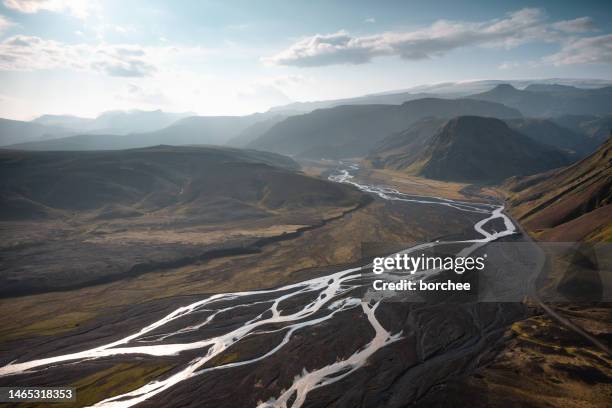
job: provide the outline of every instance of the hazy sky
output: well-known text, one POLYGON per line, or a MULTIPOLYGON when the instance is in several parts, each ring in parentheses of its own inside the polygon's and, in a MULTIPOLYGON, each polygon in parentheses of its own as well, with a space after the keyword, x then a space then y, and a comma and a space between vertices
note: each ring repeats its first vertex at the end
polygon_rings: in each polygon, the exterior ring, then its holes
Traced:
POLYGON ((334 1, 247 1, 29 0, 0 0, 0 117, 27 119, 46 113, 94 116, 104 110, 137 108, 195 112, 201 114, 245 114, 293 101, 317 100, 353 96, 439 82, 478 79, 517 79, 563 77, 612 79, 612 7, 610 1, 510 1, 334 1))

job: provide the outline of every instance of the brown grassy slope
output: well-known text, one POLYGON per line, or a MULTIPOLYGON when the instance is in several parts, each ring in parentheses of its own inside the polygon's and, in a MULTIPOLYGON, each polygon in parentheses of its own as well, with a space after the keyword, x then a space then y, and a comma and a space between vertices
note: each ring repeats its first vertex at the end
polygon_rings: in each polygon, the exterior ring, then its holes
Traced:
POLYGON ((527 177, 515 177, 508 180, 503 186, 509 193, 509 208, 515 218, 540 240, 545 241, 612 241, 612 232, 610 226, 612 220, 612 137, 598 149, 595 153, 579 162, 563 169, 527 177))
MULTIPOLYGON (((480 369, 473 375, 450 384, 448 388, 454 391, 456 406, 485 407, 527 406, 532 407, 595 408, 609 406, 612 396, 612 358, 584 337, 559 322, 534 304, 531 316, 515 323, 507 332, 507 340, 499 345, 499 353, 491 357, 490 363, 480 369)), ((567 168, 529 177, 513 178, 503 185, 510 193, 509 210, 530 233, 542 241, 577 241, 586 240, 594 242, 609 241, 612 234, 612 210, 610 206, 611 154, 612 138, 591 156, 567 168)), ((599 341, 609 346, 612 339, 612 310, 609 303, 566 303, 548 304, 556 313, 581 328, 599 341)), ((565 269, 555 268, 556 263, 552 263, 546 280, 557 285, 565 269)))

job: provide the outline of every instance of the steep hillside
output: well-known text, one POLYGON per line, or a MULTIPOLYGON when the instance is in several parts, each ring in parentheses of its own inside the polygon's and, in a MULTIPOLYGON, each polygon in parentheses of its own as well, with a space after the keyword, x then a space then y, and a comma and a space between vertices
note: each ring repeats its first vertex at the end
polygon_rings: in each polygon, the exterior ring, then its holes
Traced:
POLYGON ((378 164, 410 173, 440 180, 489 182, 503 179, 512 175, 531 174, 547 169, 563 166, 567 163, 567 157, 560 151, 540 144, 523 135, 512 130, 502 121, 498 119, 472 116, 462 116, 450 120, 445 124, 427 141, 426 136, 438 123, 433 122, 421 128, 422 133, 413 133, 409 144, 403 149, 404 155, 400 163, 392 155, 387 162, 383 160, 378 164))
POLYGON ((581 161, 565 168, 527 177, 512 178, 503 185, 510 194, 509 204, 512 213, 528 230, 533 232, 541 241, 573 241, 588 240, 597 241, 612 241, 612 137, 594 153, 581 161))
POLYGON ((569 114, 580 115, 584 114, 593 115, 609 114, 612 110, 612 86, 595 89, 581 89, 570 86, 540 85, 529 86, 524 90, 519 90, 508 84, 501 84, 489 91, 469 96, 474 99, 500 103, 519 110, 524 116, 539 117, 548 117, 569 114))
POLYGON ((249 126, 257 122, 258 118, 254 115, 248 116, 193 116, 178 121, 172 125, 154 132, 149 133, 146 137, 153 139, 161 143, 177 145, 194 144, 215 144, 219 145, 224 144, 233 137, 237 135, 249 126))
POLYGON ((558 124, 585 136, 589 140, 591 144, 598 147, 606 141, 612 133, 612 114, 608 114, 606 115, 597 116, 591 115, 564 115, 557 117, 551 118, 551 120, 558 124))
POLYGON ((411 165, 423 151, 427 149, 432 138, 438 131, 448 120, 436 118, 427 118, 418 121, 405 130, 389 136, 377 143, 368 155, 367 158, 375 168, 386 168, 396 170, 401 170, 411 165))
POLYGON ((449 118, 459 115, 476 115, 502 118, 506 119, 520 117, 519 112, 499 104, 465 99, 453 100, 427 98, 407 102, 401 105, 369 105, 341 106, 329 109, 320 109, 308 114, 292 116, 272 127, 268 132, 249 144, 249 147, 308 158, 339 158, 363 156, 381 140, 390 135, 405 129, 418 120, 429 117, 449 118))
POLYGON ((286 119, 289 115, 281 114, 279 113, 255 123, 251 125, 227 141, 227 146, 244 147, 265 133, 278 123, 286 119))
MULTIPOLYGON (((446 119, 429 118, 417 122, 404 131, 389 136, 378 143, 371 151, 367 158, 374 167, 401 170, 412 165, 428 146, 432 138, 447 121, 446 119)), ((570 160, 577 160, 591 153, 597 148, 589 138, 558 125, 547 119, 508 119, 504 121, 513 130, 529 137, 539 143, 563 150, 567 153, 570 160)))
POLYGON ((581 133, 579 133, 557 124, 554 121, 545 119, 530 119, 514 119, 505 121, 511 129, 523 134, 542 144, 555 147, 570 153, 574 153, 579 157, 583 157, 588 155, 595 151, 599 146, 594 140, 581 133))

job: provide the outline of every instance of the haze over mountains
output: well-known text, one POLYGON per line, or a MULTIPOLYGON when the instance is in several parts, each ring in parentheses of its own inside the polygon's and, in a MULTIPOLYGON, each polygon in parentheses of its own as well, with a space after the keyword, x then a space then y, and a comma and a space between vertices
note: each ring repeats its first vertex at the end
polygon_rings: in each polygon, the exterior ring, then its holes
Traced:
POLYGON ((533 84, 554 85, 556 84, 586 89, 599 88, 612 85, 612 81, 601 80, 556 78, 551 79, 525 80, 483 80, 456 82, 447 82, 430 85, 423 85, 405 89, 378 93, 351 98, 306 102, 297 102, 271 108, 273 112, 307 113, 317 109, 328 108, 341 105, 400 104, 412 100, 427 97, 450 98, 458 98, 488 91, 501 84, 508 84, 521 89, 533 84))
POLYGON ((194 115, 191 113, 174 113, 164 112, 160 110, 150 111, 132 110, 130 111, 111 111, 105 112, 93 119, 79 117, 68 115, 43 115, 33 120, 32 122, 44 125, 61 127, 83 133, 118 134, 125 134, 139 132, 147 132, 157 130, 168 126, 180 119, 194 115))
MULTIPOLYGON (((11 145, 11 148, 27 150, 114 150, 152 146, 161 144, 182 145, 204 144, 225 145, 233 138, 238 137, 248 128, 257 123, 266 123, 267 114, 255 114, 246 116, 188 116, 178 120, 167 126, 157 130, 148 132, 130 133, 125 135, 92 133, 32 142, 22 143, 11 145)), ((277 118, 280 116, 275 114, 271 118, 277 118)), ((254 129, 254 134, 258 130, 254 129)))
POLYGON ((501 84, 489 91, 477 94, 471 95, 470 98, 500 103, 519 110, 524 115, 530 117, 550 117, 571 114, 605 115, 612 111, 612 86, 595 89, 582 89, 570 86, 555 84, 548 85, 542 84, 532 84, 521 90, 515 88, 509 84, 501 84))
POLYGON ((66 136, 71 134, 71 131, 62 127, 43 125, 36 123, 5 119, 0 118, 0 146, 6 146, 31 141, 39 141, 51 138, 57 138, 66 136))
POLYGON ((252 148, 307 158, 342 158, 367 156, 383 139, 405 131, 416 122, 427 117, 446 119, 463 115, 490 117, 506 120, 511 128, 543 144, 559 148, 580 158, 592 153, 607 137, 612 120, 609 114, 611 87, 601 87, 606 81, 553 79, 536 81, 478 81, 440 84, 415 88, 407 91, 390 92, 356 98, 287 105, 275 108, 265 113, 242 116, 193 116, 153 111, 108 112, 93 120, 69 116, 45 115, 30 122, 0 121, 0 144, 14 149, 35 150, 109 150, 144 147, 162 144, 179 145, 210 144, 252 148), (429 95, 443 96, 443 98, 423 97, 429 95), (526 87, 521 91, 512 85, 526 87))
MULTIPOLYGON (((78 134, 109 134, 124 135, 135 132, 145 132, 157 130, 168 126, 178 120, 193 115, 188 113, 168 113, 160 110, 148 111, 134 110, 130 111, 111 111, 103 113, 95 118, 84 118, 68 115, 43 115, 29 122, 5 119, 0 119, 0 147, 15 144, 45 142, 55 139, 67 137, 78 134)), ((35 143, 33 149, 37 149, 35 143)))
POLYGON ((248 145, 249 147, 302 157, 319 158, 344 158, 364 155, 380 140, 394 133, 405 129, 418 120, 427 117, 439 117, 448 118, 460 115, 475 115, 505 118, 516 118, 522 116, 517 110, 506 107, 500 104, 466 99, 452 100, 426 98, 407 102, 401 105, 369 105, 343 106, 327 109, 317 110, 308 114, 293 116, 274 126, 266 133, 248 145))

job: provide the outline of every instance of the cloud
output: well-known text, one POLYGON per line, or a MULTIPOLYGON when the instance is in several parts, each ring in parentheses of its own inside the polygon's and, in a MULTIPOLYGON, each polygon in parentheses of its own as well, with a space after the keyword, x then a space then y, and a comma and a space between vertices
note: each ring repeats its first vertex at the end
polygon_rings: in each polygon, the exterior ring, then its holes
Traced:
POLYGON ((156 71, 156 68, 152 65, 140 60, 132 59, 125 60, 117 59, 115 60, 94 62, 91 66, 96 70, 106 73, 110 76, 125 77, 144 77, 149 76, 156 71))
POLYGON ((596 30, 593 21, 590 17, 582 17, 571 20, 565 20, 557 22, 552 24, 552 27, 557 30, 568 33, 582 33, 596 30))
POLYGON ((440 20, 427 27, 412 31, 398 32, 388 32, 365 36, 354 36, 343 30, 331 34, 315 35, 298 41, 285 50, 271 57, 262 59, 264 62, 276 65, 307 67, 340 64, 361 64, 370 62, 374 57, 389 56, 397 56, 406 60, 421 60, 440 56, 457 49, 471 46, 512 48, 523 44, 537 41, 544 42, 560 42, 567 38, 567 32, 591 29, 591 20, 585 17, 573 20, 549 23, 545 14, 541 9, 527 8, 506 14, 503 18, 479 22, 457 22, 440 20))
POLYGON ((84 19, 90 16, 98 6, 97 1, 87 0, 4 0, 3 2, 4 6, 10 9, 29 14, 36 13, 40 11, 62 12, 66 12, 75 17, 84 19))
POLYGON ((582 38, 571 39, 564 44, 559 52, 544 58, 543 61, 557 66, 575 64, 612 63, 612 34, 582 38))
POLYGON ((83 71, 95 71, 104 73, 111 76, 130 77, 142 77, 151 75, 157 70, 150 60, 148 51, 142 47, 130 45, 114 45, 102 44, 98 45, 80 44, 66 44, 51 40, 45 40, 38 37, 18 35, 5 39, 0 45, 0 70, 26 71, 61 68, 83 71))
POLYGON ((15 24, 5 17, 1 15, 0 16, 0 33, 4 32, 7 29, 14 25, 15 24))
POLYGON ((117 99, 133 103, 141 104, 145 104, 153 106, 169 105, 169 99, 160 90, 156 89, 142 88, 144 87, 131 83, 127 87, 124 93, 115 96, 117 99))
POLYGON ((365 23, 376 23, 376 19, 372 17, 369 17, 364 20, 365 23))

